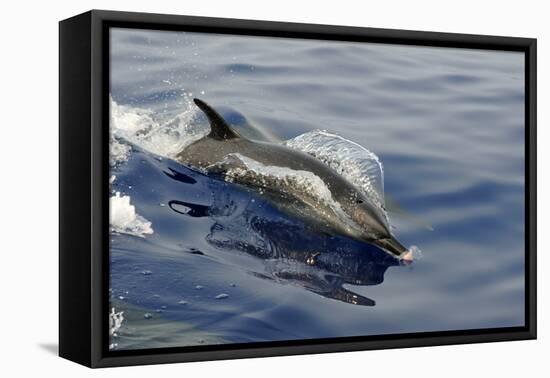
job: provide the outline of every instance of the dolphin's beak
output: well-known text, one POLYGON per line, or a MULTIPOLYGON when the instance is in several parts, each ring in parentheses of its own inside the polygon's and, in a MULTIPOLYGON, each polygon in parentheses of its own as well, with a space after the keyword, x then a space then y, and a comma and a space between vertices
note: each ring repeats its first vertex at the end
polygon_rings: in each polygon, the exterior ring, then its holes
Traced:
POLYGON ((402 258, 407 259, 408 254, 409 250, 405 247, 396 239, 393 236, 389 238, 381 239, 377 240, 377 244, 382 248, 393 255, 397 258, 402 258))

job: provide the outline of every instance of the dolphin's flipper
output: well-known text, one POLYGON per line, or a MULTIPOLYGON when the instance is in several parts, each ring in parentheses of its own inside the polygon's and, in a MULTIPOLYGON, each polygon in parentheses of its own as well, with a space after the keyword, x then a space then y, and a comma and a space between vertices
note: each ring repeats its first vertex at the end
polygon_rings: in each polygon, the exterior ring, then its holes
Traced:
POLYGON ((237 138, 240 138, 240 135, 232 129, 222 117, 222 116, 206 103, 198 98, 194 98, 193 100, 196 105, 205 113, 208 118, 210 122, 211 131, 208 135, 208 137, 218 140, 225 140, 237 138))
MULTIPOLYGON (((376 301, 358 294, 344 288, 337 283, 332 283, 324 278, 318 276, 314 274, 310 274, 302 272, 297 272, 286 270, 274 272, 274 275, 278 278, 301 284, 305 289, 309 291, 330 299, 334 299, 343 302, 356 305, 365 306, 376 306, 376 301)), ((342 284, 345 282, 340 282, 338 283, 342 284)))
POLYGON ((324 293, 318 293, 327 298, 337 300, 351 304, 362 306, 375 306, 376 302, 369 298, 358 294, 341 287, 335 288, 331 291, 324 293))

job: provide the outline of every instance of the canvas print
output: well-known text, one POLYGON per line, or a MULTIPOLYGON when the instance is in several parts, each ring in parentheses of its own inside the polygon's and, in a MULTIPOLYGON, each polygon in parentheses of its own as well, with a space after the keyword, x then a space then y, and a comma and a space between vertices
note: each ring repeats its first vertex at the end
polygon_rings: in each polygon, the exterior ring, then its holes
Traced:
POLYGON ((523 52, 435 47, 122 28, 110 28, 110 149, 109 310, 109 347, 112 351, 301 340, 525 326, 525 97, 523 52))

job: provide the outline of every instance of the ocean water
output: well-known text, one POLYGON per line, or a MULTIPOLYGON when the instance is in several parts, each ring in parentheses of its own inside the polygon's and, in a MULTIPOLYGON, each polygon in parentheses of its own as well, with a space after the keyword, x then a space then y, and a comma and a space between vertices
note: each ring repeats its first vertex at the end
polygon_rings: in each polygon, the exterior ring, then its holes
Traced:
POLYGON ((110 253, 111 349, 133 349, 486 328, 524 326, 524 61, 521 53, 342 42, 123 29, 111 29, 111 248, 110 253), (238 130, 249 138, 280 143, 317 130, 326 130, 367 149, 382 162, 384 197, 393 232, 405 246, 417 246, 423 253, 411 264, 403 264, 378 248, 340 236, 326 236, 281 211, 255 190, 205 175, 171 159, 179 150, 208 133, 208 123, 191 101, 195 96, 211 104, 238 130))

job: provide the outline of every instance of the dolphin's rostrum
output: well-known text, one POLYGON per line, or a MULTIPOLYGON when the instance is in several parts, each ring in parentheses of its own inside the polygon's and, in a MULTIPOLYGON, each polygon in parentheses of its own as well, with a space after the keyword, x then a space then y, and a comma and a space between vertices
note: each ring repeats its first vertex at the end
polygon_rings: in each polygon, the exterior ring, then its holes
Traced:
POLYGON ((384 210, 375 205, 364 193, 327 165, 315 158, 303 152, 282 145, 249 140, 243 137, 229 126, 220 114, 202 100, 194 99, 195 104, 207 115, 211 129, 209 134, 183 149, 176 157, 179 162, 197 168, 210 174, 218 174, 228 180, 256 190, 282 211, 303 221, 319 231, 331 235, 342 235, 378 246, 398 258, 411 260, 412 255, 392 234, 384 210))

